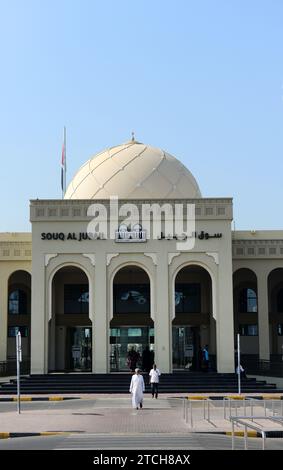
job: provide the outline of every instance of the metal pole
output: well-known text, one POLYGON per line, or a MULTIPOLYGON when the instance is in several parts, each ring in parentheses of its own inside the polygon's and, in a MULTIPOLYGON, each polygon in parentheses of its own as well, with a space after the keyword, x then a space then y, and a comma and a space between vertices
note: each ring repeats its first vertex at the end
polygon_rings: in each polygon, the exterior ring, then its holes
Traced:
POLYGON ((237 350, 238 368, 238 393, 241 394, 241 382, 240 373, 241 375, 240 366, 240 335, 238 332, 237 337, 237 350))
POLYGON ((21 335, 20 331, 19 331, 16 336, 16 348, 17 368, 17 410, 19 415, 21 412, 20 392, 20 363, 22 360, 21 340, 21 335))
POLYGON ((247 427, 245 424, 244 431, 244 449, 246 450, 248 449, 247 434, 247 427))
POLYGON ((265 450, 265 445, 266 435, 265 431, 263 431, 261 432, 262 436, 262 450, 265 450))
POLYGON ((232 418, 232 450, 236 449, 235 448, 234 435, 234 421, 232 418))

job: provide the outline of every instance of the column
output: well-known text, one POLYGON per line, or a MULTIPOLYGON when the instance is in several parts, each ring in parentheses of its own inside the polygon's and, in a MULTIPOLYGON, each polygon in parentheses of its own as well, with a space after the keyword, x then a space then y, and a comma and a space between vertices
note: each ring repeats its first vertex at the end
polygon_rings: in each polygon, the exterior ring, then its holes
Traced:
POLYGON ((32 300, 31 323, 31 374, 43 374, 48 372, 48 355, 47 357, 48 350, 47 345, 48 333, 45 329, 46 320, 45 303, 46 305, 45 288, 45 275, 44 258, 39 256, 32 259, 32 300))
POLYGON ((258 323, 259 345, 259 360, 270 360, 270 349, 269 326, 269 319, 268 296, 268 283, 267 274, 261 270, 256 273, 257 275, 258 304, 258 323))
POLYGON ((0 279, 0 326, 1 324, 0 333, 0 361, 7 361, 7 333, 8 311, 8 280, 4 274, 0 279))
POLYGON ((218 266, 218 279, 213 282, 218 283, 213 290, 215 295, 217 295, 216 303, 216 332, 217 354, 217 371, 220 373, 228 373, 235 372, 234 355, 234 328, 233 305, 233 293, 232 270, 232 257, 226 256, 224 254, 218 266))
POLYGON ((108 331, 109 327, 108 323, 107 306, 107 285, 108 281, 107 278, 106 257, 104 252, 97 252, 95 255, 96 263, 94 285, 94 312, 92 312, 92 338, 93 342, 92 347, 92 368, 94 373, 106 373, 108 368, 108 346, 109 336, 108 331))
POLYGON ((154 322, 155 342, 155 361, 158 367, 163 373, 167 373, 171 372, 171 359, 170 336, 171 323, 169 311, 168 279, 168 263, 167 256, 160 252, 157 259, 156 282, 155 288, 156 304, 156 309, 154 322))

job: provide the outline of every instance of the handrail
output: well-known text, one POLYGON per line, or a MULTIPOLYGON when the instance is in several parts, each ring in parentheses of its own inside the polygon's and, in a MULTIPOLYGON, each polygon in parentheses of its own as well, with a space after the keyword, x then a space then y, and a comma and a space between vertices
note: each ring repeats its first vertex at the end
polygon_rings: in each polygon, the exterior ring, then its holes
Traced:
POLYGON ((232 450, 235 450, 235 424, 241 424, 244 428, 244 449, 247 450, 248 448, 248 442, 247 429, 248 427, 260 433, 262 438, 262 450, 265 450, 266 436, 266 432, 269 432, 269 430, 262 430, 260 425, 252 424, 244 420, 258 419, 265 420, 269 420, 273 421, 278 422, 283 426, 283 416, 279 417, 269 416, 270 417, 262 416, 246 416, 232 417, 231 415, 230 420, 232 424, 232 450))

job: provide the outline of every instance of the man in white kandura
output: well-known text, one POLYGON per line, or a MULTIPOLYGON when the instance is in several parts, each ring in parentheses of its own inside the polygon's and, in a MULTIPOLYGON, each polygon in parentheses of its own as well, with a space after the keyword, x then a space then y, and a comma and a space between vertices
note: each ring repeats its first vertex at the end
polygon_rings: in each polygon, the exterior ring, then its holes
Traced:
POLYGON ((150 378, 151 390, 153 399, 155 395, 156 400, 158 397, 158 392, 159 378, 161 374, 160 370, 158 369, 157 368, 156 364, 154 364, 149 374, 150 378))
POLYGON ((129 391, 131 392, 132 396, 132 407, 137 409, 142 408, 143 404, 143 393, 145 389, 144 381, 143 377, 140 373, 140 369, 136 368, 135 373, 132 377, 129 391))

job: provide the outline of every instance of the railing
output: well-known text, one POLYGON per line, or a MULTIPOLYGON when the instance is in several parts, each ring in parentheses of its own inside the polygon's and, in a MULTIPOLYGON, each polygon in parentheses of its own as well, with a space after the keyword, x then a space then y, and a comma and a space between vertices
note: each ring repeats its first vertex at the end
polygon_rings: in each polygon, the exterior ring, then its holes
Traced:
POLYGON ((215 426, 216 421, 211 421, 211 416, 213 411, 217 413, 217 419, 222 419, 230 421, 231 418, 237 418, 240 413, 240 409, 243 407, 244 417, 247 417, 247 410, 250 409, 250 413, 249 417, 252 421, 255 417, 254 413, 256 410, 257 418, 262 410, 262 418, 274 418, 276 413, 283 417, 283 401, 280 396, 276 397, 272 396, 267 396, 262 399, 240 395, 230 396, 225 396, 221 399, 214 400, 211 398, 204 396, 193 396, 183 399, 183 418, 193 429, 195 420, 194 403, 202 403, 202 413, 198 413, 198 420, 202 419, 215 426), (213 404, 218 405, 212 409, 211 408, 213 404), (275 403, 279 405, 275 410, 275 403), (268 416, 268 410, 270 413, 268 416))
POLYGON ((282 377, 283 373, 283 356, 279 355, 272 355, 270 360, 262 360, 257 356, 250 356, 246 355, 242 357, 242 361, 247 375, 265 375, 277 377, 282 377))
POLYGON ((238 417, 229 417, 232 424, 232 450, 235 450, 235 424, 244 426, 244 449, 248 451, 248 436, 247 427, 261 434, 262 440, 262 450, 265 450, 266 438, 266 433, 270 431, 267 430, 263 430, 260 425, 257 425, 253 422, 252 424, 246 421, 247 420, 255 419, 266 420, 270 420, 278 423, 283 426, 283 417, 277 417, 271 416, 273 417, 253 416, 254 417, 246 416, 242 416, 238 417))
MULTIPOLYGON (((16 364, 16 360, 11 359, 13 360, 1 361, 0 364, 0 376, 4 377, 7 376, 12 375, 16 375, 17 368, 16 364)), ((21 363, 21 374, 29 374, 30 372, 30 359, 28 358, 29 359, 24 359, 21 363)))

